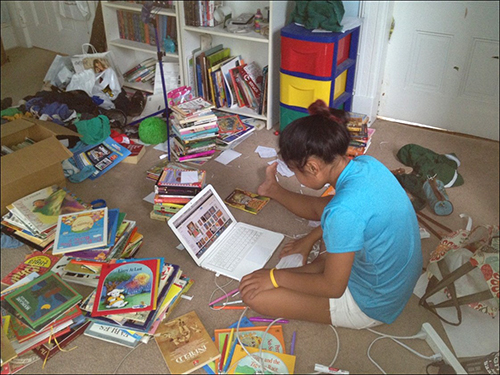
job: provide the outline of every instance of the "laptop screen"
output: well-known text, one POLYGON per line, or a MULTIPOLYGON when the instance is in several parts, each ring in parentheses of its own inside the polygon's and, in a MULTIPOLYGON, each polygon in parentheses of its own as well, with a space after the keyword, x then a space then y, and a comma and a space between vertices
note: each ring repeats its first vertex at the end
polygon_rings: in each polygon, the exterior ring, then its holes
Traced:
POLYGON ((189 246, 188 250, 193 252, 198 259, 204 254, 230 225, 233 221, 227 213, 225 209, 210 189, 200 192, 194 199, 195 203, 179 216, 174 219, 173 225, 183 239, 189 246))

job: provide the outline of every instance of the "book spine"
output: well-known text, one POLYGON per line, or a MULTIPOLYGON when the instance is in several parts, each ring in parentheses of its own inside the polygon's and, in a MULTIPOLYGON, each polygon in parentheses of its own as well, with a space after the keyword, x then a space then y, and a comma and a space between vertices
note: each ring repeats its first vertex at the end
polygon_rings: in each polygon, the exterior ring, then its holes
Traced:
POLYGON ((208 151, 195 154, 183 156, 179 157, 179 161, 181 161, 193 159, 197 158, 210 156, 215 153, 215 150, 212 150, 208 151))
POLYGON ((174 187, 161 186, 155 185, 154 190, 156 195, 157 194, 174 195, 189 196, 193 196, 200 192, 202 190, 199 188, 172 188, 174 187))

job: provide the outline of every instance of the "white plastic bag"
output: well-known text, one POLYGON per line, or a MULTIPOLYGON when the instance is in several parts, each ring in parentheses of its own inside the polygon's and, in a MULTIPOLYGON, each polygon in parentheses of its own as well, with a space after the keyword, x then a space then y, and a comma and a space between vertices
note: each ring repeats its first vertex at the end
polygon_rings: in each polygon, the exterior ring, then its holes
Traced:
POLYGON ((71 80, 66 89, 66 91, 70 91, 81 90, 85 91, 89 96, 92 96, 92 91, 95 84, 95 73, 91 70, 85 70, 82 72, 76 73, 72 76, 71 80))
POLYGON ((123 84, 123 76, 120 70, 114 61, 114 54, 110 51, 99 53, 96 51, 95 47, 88 43, 84 43, 82 46, 82 55, 75 55, 71 57, 71 61, 75 72, 78 73, 88 69, 93 70, 96 74, 105 69, 111 68, 116 74, 120 88, 123 84), (89 47, 92 49, 93 53, 86 53, 85 51, 89 47))
POLYGON ((69 84, 72 77, 75 72, 71 59, 71 57, 67 56, 56 55, 44 78, 44 82, 49 82, 53 85, 61 89, 65 89, 68 84, 69 84))

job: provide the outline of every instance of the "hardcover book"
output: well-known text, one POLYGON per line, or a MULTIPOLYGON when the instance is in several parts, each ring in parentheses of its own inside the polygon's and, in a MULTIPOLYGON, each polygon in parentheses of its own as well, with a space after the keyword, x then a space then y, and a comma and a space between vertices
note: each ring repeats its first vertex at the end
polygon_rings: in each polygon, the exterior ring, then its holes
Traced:
POLYGON ((230 206, 250 213, 255 214, 259 213, 270 200, 270 198, 253 193, 237 188, 224 200, 230 206))
POLYGON ((84 211, 72 214, 60 215, 57 223, 56 236, 52 253, 55 254, 62 254, 82 250, 106 246, 108 241, 108 209, 105 207, 96 209, 84 211))
POLYGON ((98 285, 96 291, 96 298, 91 315, 93 317, 108 315, 155 310, 156 306, 158 290, 158 284, 164 261, 163 258, 152 258, 148 259, 140 259, 120 260, 113 264, 103 264, 101 271, 98 285))
POLYGON ((127 333, 122 329, 108 325, 102 324, 96 322, 92 322, 84 331, 84 335, 102 340, 120 345, 126 346, 131 348, 135 348, 139 343, 140 341, 131 335, 127 333))
POLYGON ((51 323, 81 300, 83 297, 51 270, 11 293, 5 297, 5 308, 17 318, 30 326, 33 330, 38 331, 51 323))
POLYGON ((206 364, 220 358, 220 353, 195 311, 192 311, 168 322, 162 322, 158 327, 155 336, 155 340, 166 363, 170 373, 183 374, 188 374, 200 368, 206 364))
POLYGON ((2 279, 1 283, 5 285, 12 285, 18 281, 22 279, 31 273, 36 272, 40 275, 45 273, 51 269, 60 259, 60 256, 57 256, 49 254, 45 254, 39 251, 33 251, 32 253, 27 255, 22 263, 20 264, 2 279))
POLYGON ((160 175, 156 184, 158 186, 172 187, 185 188, 202 188, 204 184, 206 176, 206 170, 200 170, 196 171, 192 170, 175 169, 167 167, 165 167, 160 175))
POLYGON ((131 154, 123 160, 124 163, 133 164, 137 164, 145 154, 146 150, 145 146, 141 144, 129 144, 123 145, 122 143, 122 146, 126 147, 130 152, 131 150, 131 154))

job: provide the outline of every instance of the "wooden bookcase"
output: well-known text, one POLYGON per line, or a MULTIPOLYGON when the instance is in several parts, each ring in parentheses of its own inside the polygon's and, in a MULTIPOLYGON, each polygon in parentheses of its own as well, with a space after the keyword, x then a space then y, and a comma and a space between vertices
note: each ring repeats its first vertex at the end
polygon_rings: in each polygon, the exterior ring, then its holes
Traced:
POLYGON ((211 27, 199 27, 186 25, 185 18, 185 10, 181 1, 177 9, 180 26, 181 52, 183 63, 184 82, 188 82, 187 60, 192 56, 194 50, 200 46, 201 36, 208 36, 211 40, 212 47, 222 43, 225 48, 230 48, 232 56, 239 55, 248 63, 255 61, 260 68, 268 66, 268 86, 267 115, 260 115, 251 108, 234 106, 230 108, 219 108, 219 110, 265 120, 267 129, 270 129, 279 122, 279 94, 280 44, 280 30, 285 24, 290 5, 288 1, 222 1, 223 5, 231 9, 233 18, 243 13, 250 13, 255 14, 259 7, 263 13, 265 8, 269 6, 269 36, 265 36, 253 31, 246 33, 230 33, 222 25, 211 27))
MULTIPOLYGON (((157 58, 157 49, 156 45, 152 45, 122 38, 120 38, 119 26, 117 12, 119 10, 136 13, 140 16, 142 5, 123 1, 103 1, 102 6, 103 14, 108 50, 113 52, 115 62, 122 73, 124 73, 145 60, 152 57, 157 58)), ((180 29, 178 11, 180 7, 180 1, 174 1, 175 9, 164 9, 156 7, 153 9, 153 13, 163 16, 169 17, 168 22, 176 22, 177 38, 177 51, 174 53, 166 53, 163 57, 163 62, 178 62, 180 67, 181 85, 183 84, 183 67, 181 55, 182 43, 180 36, 180 29)), ((138 82, 125 82, 123 86, 152 93, 153 91, 153 84, 138 82)), ((163 43, 160 43, 160 49, 164 52, 163 43)))

